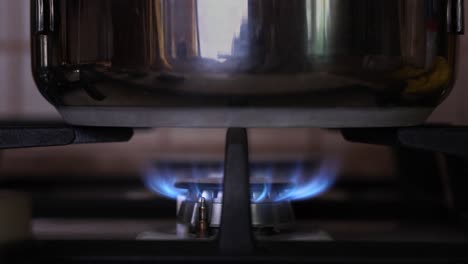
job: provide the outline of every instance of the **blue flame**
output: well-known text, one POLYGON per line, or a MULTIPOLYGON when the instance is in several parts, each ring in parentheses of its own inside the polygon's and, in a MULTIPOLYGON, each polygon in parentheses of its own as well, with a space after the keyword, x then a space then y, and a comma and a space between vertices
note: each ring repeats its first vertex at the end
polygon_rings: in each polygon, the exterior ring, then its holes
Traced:
POLYGON ((271 182, 273 174, 273 167, 274 166, 270 165, 265 169, 264 175, 266 175, 264 177, 266 181, 264 185, 263 186, 262 192, 257 197, 253 196, 252 198, 252 202, 257 203, 259 203, 267 199, 268 199, 268 195, 271 193, 271 188, 272 186, 271 182))
MULTIPOLYGON (((266 180, 261 188, 252 193, 252 203, 289 201, 310 199, 322 194, 328 190, 335 183, 338 170, 337 162, 331 161, 325 161, 315 170, 311 170, 310 167, 306 169, 303 163, 298 163, 290 172, 282 176, 291 184, 281 187, 284 189, 273 188, 273 174, 275 170, 275 166, 271 164, 265 165, 260 169, 252 169, 252 176, 266 180)), ((152 191, 166 198, 175 199, 182 195, 186 195, 189 191, 198 197, 203 195, 199 185, 195 183, 189 187, 190 190, 176 188, 175 184, 178 178, 174 169, 169 165, 163 165, 161 166, 151 167, 146 173, 144 178, 146 186, 152 191)), ((191 169, 191 175, 192 179, 200 179, 207 176, 210 172, 196 164, 192 164, 191 169)), ((222 166, 218 169, 211 171, 217 173, 222 176, 222 166)))
POLYGON ((187 192, 187 190, 181 189, 176 188, 175 185, 176 181, 176 177, 171 173, 171 169, 167 166, 160 166, 148 169, 144 178, 146 187, 152 191, 164 197, 171 199, 176 199, 181 195, 185 195, 187 192))
MULTIPOLYGON (((199 167, 196 165, 198 164, 192 164, 192 178, 194 179, 198 179, 202 178, 202 176, 199 167)), ((200 190, 198 185, 196 184, 192 184, 191 186, 192 192, 195 192, 195 195, 198 197, 202 195, 202 191, 200 190)))
POLYGON ((257 203, 259 203, 267 199, 269 193, 270 185, 266 183, 265 183, 263 187, 262 193, 256 197, 252 197, 252 202, 257 203))
POLYGON ((292 186, 291 186, 279 193, 275 200, 277 202, 288 200, 305 200, 313 198, 324 193, 335 183, 338 167, 335 162, 326 161, 322 164, 318 170, 311 175, 306 175, 303 170, 303 166, 298 165, 292 177, 292 186))

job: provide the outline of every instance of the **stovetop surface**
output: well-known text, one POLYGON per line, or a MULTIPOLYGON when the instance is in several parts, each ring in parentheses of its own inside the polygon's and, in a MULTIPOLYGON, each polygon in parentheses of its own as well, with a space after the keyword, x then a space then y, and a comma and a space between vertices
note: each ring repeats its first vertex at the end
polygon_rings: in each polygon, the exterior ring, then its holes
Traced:
MULTIPOLYGON (((395 220, 366 221, 320 220, 298 220, 294 229, 281 234, 267 235, 261 235, 257 237, 263 240, 282 241, 356 241, 395 242, 459 242, 468 243, 468 230, 456 225, 445 223, 404 222, 395 220)), ((148 219, 144 220, 128 219, 114 220, 108 219, 36 219, 33 223, 33 230, 36 239, 41 240, 133 240, 150 240, 163 241, 198 240, 194 238, 181 238, 176 236, 176 219, 148 219)))

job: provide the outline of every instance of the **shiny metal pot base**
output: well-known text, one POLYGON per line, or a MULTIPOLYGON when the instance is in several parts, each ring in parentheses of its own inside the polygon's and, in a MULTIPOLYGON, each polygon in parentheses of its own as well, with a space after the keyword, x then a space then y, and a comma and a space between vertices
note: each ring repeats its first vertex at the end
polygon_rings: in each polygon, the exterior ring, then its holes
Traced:
POLYGON ((418 125, 424 122, 432 112, 433 108, 333 108, 311 109, 264 109, 226 108, 206 109, 202 108, 196 109, 177 109, 165 108, 161 109, 148 107, 60 107, 59 112, 67 122, 75 125, 96 126, 131 127, 234 127, 238 126, 249 127, 324 127, 329 128, 352 127, 373 127, 406 126, 418 125))

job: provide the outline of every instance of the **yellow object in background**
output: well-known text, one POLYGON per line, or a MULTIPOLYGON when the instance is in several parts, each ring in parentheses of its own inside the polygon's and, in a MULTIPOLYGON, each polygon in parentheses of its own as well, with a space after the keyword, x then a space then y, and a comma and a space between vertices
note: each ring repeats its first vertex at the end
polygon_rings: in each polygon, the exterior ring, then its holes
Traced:
POLYGON ((407 86, 403 93, 408 94, 412 94, 427 93, 434 92, 444 87, 449 83, 452 72, 452 70, 445 58, 441 57, 437 57, 435 61, 435 66, 433 70, 429 72, 425 72, 425 71, 417 68, 406 66, 394 74, 394 78, 401 80, 406 80, 407 86))

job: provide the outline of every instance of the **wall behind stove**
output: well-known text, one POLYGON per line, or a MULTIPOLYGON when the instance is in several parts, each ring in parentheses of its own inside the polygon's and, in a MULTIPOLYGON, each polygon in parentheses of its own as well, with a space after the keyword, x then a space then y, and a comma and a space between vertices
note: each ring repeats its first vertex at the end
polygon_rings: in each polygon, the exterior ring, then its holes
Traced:
MULTIPOLYGON (((17 177, 21 175, 44 177, 51 174, 115 176, 136 175, 150 160, 165 159, 187 160, 210 159, 222 159, 225 130, 187 129, 160 129, 149 132, 139 133, 132 142, 123 144, 106 144, 3 151, 0 156, 0 178, 17 177)), ((60 115, 44 100, 35 87, 30 73, 29 26, 29 1, 0 0, 0 120, 13 119, 40 120, 58 120, 60 115)), ((285 159, 292 160, 310 158, 337 157, 342 160, 342 166, 348 175, 358 175, 369 178, 388 178, 394 175, 392 154, 388 148, 345 143, 336 132, 310 129, 258 129, 251 132, 253 159, 285 159)), ((468 124, 468 106, 465 102, 467 95, 468 75, 462 73, 468 68, 468 35, 462 38, 461 48, 460 71, 454 92, 434 114, 432 121, 468 124)))
POLYGON ((10 0, 0 0, 0 119, 12 119, 23 118, 27 119, 38 118, 59 118, 58 114, 41 96, 35 87, 32 77, 30 67, 29 19, 29 1, 25 0, 14 1, 10 0))

